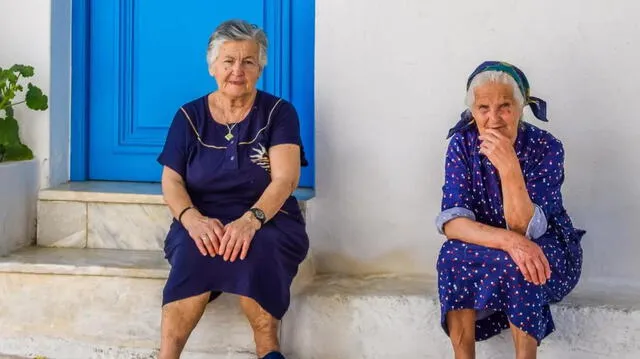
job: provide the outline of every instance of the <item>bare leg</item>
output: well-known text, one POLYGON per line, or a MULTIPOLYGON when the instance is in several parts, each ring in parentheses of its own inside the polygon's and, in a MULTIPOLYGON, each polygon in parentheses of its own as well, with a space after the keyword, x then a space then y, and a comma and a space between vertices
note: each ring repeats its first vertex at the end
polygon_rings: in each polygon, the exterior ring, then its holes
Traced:
POLYGON ((537 353, 537 340, 511 323, 510 324, 511 330, 513 338, 516 354, 516 359, 536 359, 537 353))
POLYGON ((465 309, 463 310, 449 311, 446 316, 446 320, 449 331, 450 340, 451 340, 455 355, 455 359, 475 359, 475 329, 476 311, 472 309, 465 309))
POLYGON ((161 335, 161 342, 159 359, 179 359, 181 353, 186 343, 189 336, 203 314, 211 293, 207 292, 200 295, 187 298, 166 304, 162 310, 161 335))
POLYGON ((276 319, 267 312, 253 299, 246 297, 240 296, 240 304, 254 332, 254 340, 256 344, 256 353, 260 359, 261 358, 272 351, 279 351, 279 346, 277 330, 278 326, 278 320, 276 319))

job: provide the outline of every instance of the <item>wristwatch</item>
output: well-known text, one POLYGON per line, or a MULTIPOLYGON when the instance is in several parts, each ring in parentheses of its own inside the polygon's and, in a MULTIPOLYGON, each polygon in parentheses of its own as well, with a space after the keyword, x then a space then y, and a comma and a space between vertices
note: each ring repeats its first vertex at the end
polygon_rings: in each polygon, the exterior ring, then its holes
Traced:
POLYGON ((248 210, 251 212, 256 219, 260 221, 261 225, 265 225, 264 224, 266 220, 266 216, 264 212, 260 209, 255 207, 248 210))

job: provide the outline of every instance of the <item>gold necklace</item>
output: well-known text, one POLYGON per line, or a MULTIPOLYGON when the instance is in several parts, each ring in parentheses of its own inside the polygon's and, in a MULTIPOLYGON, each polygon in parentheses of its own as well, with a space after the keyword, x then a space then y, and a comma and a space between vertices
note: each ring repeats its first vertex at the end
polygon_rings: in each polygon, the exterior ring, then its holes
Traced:
POLYGON ((227 126, 228 132, 225 136, 224 136, 227 141, 229 141, 235 137, 231 132, 233 129, 238 123, 238 121, 231 126, 230 127, 228 123, 225 124, 226 128, 227 126))
MULTIPOLYGON (((232 131, 239 122, 234 122, 232 126, 229 126, 229 122, 225 120, 225 127, 226 125, 228 131, 226 135, 224 136, 227 141, 231 141, 235 136, 232 133, 232 131)), ((252 108, 254 106, 249 106, 241 118, 241 120, 245 118, 248 114, 252 108)), ((215 102, 215 97, 214 100, 215 102)))
MULTIPOLYGON (((239 122, 234 122, 230 127, 228 122, 226 122, 225 125, 227 127, 228 133, 224 136, 227 141, 231 141, 235 136, 231 133, 233 129, 239 122)), ((244 113, 242 117, 241 116, 241 120, 245 118, 247 118, 246 117, 252 108, 252 106, 250 106, 244 113)))

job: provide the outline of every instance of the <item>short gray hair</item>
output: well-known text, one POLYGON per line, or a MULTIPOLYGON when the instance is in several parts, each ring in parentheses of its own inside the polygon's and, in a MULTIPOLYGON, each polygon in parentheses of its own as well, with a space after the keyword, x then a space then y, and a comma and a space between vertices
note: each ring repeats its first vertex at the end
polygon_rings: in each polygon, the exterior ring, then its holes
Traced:
POLYGON ((495 71, 487 71, 479 74, 473 78, 466 95, 465 103, 469 109, 475 104, 475 89, 478 87, 490 82, 510 85, 513 90, 513 95, 514 99, 520 107, 524 107, 525 103, 524 97, 515 79, 505 72, 495 71))
POLYGON ((258 61, 261 68, 267 65, 267 50, 268 44, 266 35, 263 30, 254 25, 242 20, 230 20, 224 22, 217 27, 209 39, 207 54, 207 61, 210 67, 215 61, 219 54, 220 46, 227 41, 255 41, 259 47, 259 57, 258 61))

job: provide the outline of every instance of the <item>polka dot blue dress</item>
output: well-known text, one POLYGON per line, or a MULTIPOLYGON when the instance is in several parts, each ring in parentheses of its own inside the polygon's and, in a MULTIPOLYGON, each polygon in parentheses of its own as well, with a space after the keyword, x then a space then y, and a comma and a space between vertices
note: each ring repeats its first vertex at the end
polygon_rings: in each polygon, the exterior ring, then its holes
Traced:
MULTIPOLYGON (((536 213, 529 226, 547 222, 541 232, 531 238, 539 245, 550 263, 552 273, 550 281, 543 285, 536 285, 526 281, 515 263, 506 252, 453 239, 445 241, 440 251, 437 264, 439 295, 441 307, 441 324, 447 335, 446 313, 453 310, 476 309, 476 341, 485 340, 509 328, 509 321, 536 339, 538 343, 555 329, 549 305, 559 301, 577 285, 581 273, 582 259, 581 239, 585 232, 573 227, 571 220, 563 206, 561 188, 564 178, 564 153, 562 143, 549 133, 523 121, 519 129, 515 145, 529 195, 536 206, 536 213)), ((486 157, 478 153, 480 144, 476 125, 455 133, 450 142, 446 157, 445 180, 443 188, 442 211, 438 219, 440 228, 446 221, 463 216, 491 226, 506 228, 500 179, 497 170, 486 157)))
MULTIPOLYGON (((295 109, 290 103, 259 90, 253 106, 244 121, 228 127, 215 122, 209 110, 207 95, 184 105, 177 112, 169 130, 165 145, 158 159, 159 163, 172 169, 182 176, 188 193, 194 205, 203 215, 217 219, 226 224, 242 216, 260 197, 271 181, 269 148, 281 144, 292 144, 301 146, 301 164, 306 164, 300 136, 299 123, 295 109)), ((224 261, 222 256, 203 256, 181 223, 174 219, 166 238, 164 249, 165 255, 171 265, 170 273, 163 292, 163 304, 209 292, 211 301, 224 292, 252 298, 276 319, 281 319, 290 304, 290 285, 308 251, 309 243, 301 210, 296 199, 290 195, 277 214, 256 233, 246 258, 232 262, 224 261)))

